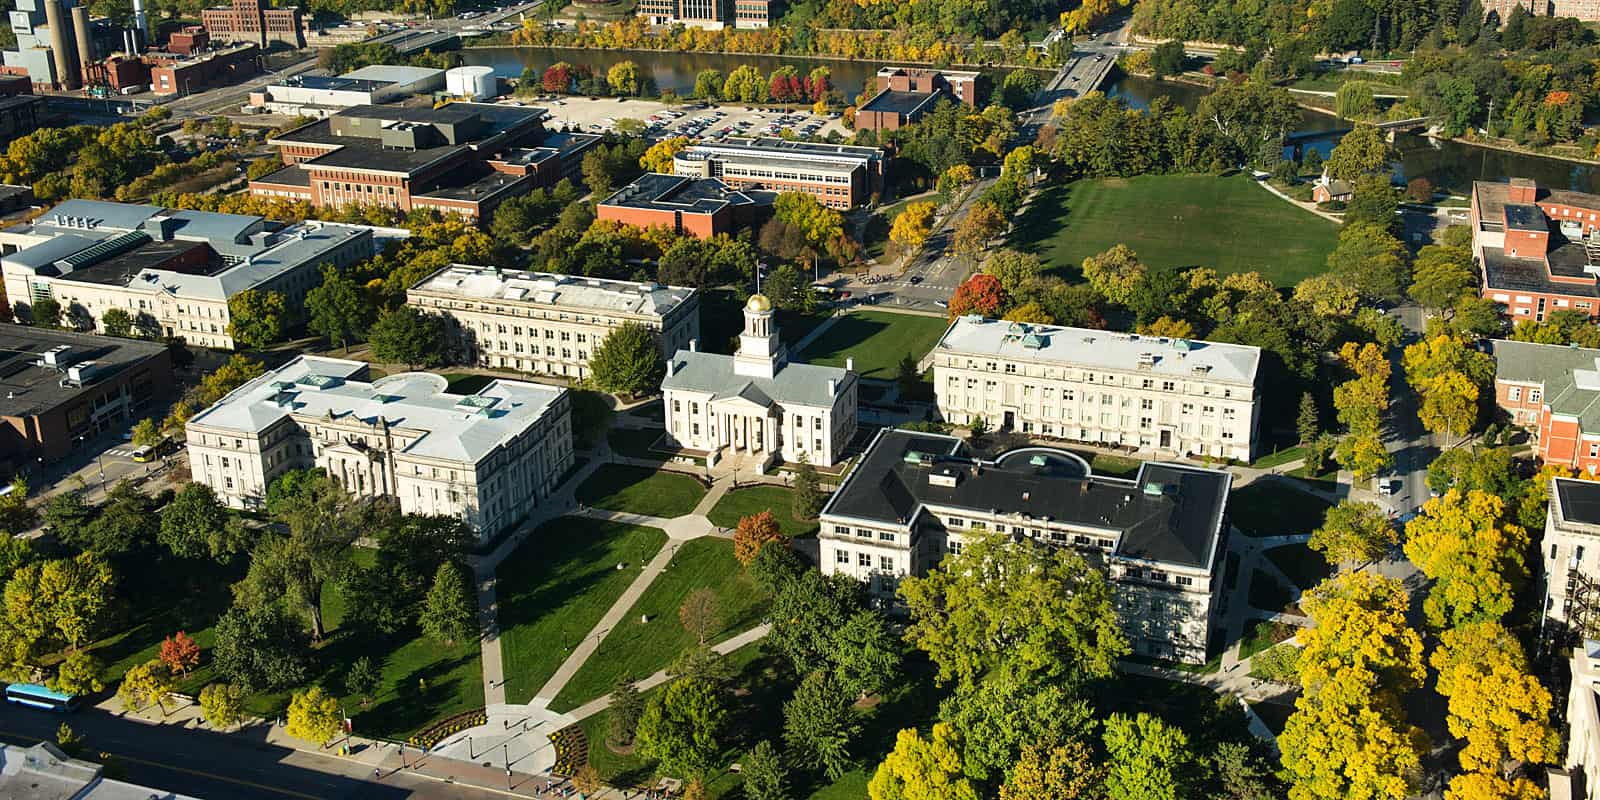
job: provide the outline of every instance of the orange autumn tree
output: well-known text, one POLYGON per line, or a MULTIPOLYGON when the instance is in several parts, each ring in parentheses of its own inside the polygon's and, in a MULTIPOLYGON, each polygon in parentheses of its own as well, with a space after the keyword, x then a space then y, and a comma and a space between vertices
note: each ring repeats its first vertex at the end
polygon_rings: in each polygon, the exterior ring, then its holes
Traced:
POLYGON ((198 665, 200 660, 200 649, 195 640, 183 631, 179 631, 163 640, 159 650, 159 660, 172 672, 187 675, 188 670, 198 665))
POLYGON ((734 537, 735 557, 744 565, 749 565, 756 557, 762 547, 770 542, 778 542, 786 540, 773 514, 769 509, 754 515, 742 517, 737 526, 734 537))
POLYGON ((987 317, 998 317, 1006 302, 1006 294, 999 280, 994 276, 984 273, 979 273, 970 277, 957 288, 949 303, 948 312, 951 318, 969 314, 976 314, 987 317))

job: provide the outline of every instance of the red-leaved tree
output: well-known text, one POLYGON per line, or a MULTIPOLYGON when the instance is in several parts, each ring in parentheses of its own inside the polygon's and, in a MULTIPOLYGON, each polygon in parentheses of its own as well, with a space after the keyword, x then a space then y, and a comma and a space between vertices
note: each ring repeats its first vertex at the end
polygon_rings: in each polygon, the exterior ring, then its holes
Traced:
POLYGON ((196 641, 182 630, 162 641, 159 651, 159 659, 171 672, 187 674, 188 670, 198 665, 200 660, 200 649, 196 641))
POLYGON ((762 547, 769 542, 781 541, 785 538, 771 510, 764 510, 758 514, 742 517, 737 526, 734 537, 735 556, 740 563, 747 565, 753 561, 762 547))
POLYGON ((998 317, 1006 301, 1006 294, 999 280, 994 276, 984 273, 978 273, 969 278, 957 288, 949 303, 948 312, 951 318, 968 314, 976 314, 987 317, 998 317))
POLYGON ((555 93, 566 93, 571 91, 573 74, 571 65, 566 62, 558 62, 545 70, 542 76, 542 87, 546 92, 555 93))

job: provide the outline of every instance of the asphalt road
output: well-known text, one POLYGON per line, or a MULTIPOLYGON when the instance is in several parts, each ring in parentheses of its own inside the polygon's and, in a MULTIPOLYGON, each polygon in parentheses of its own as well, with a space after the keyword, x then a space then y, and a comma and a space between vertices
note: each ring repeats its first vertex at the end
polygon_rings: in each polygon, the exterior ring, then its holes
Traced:
POLYGON ((124 779, 151 787, 207 799, 252 800, 398 800, 402 798, 489 800, 506 794, 400 772, 374 783, 370 766, 334 757, 321 757, 269 744, 244 734, 224 735, 201 731, 131 722, 91 708, 69 716, 5 706, 0 708, 0 741, 27 746, 42 740, 54 741, 57 726, 66 721, 85 738, 89 753, 109 753, 121 764, 124 779))

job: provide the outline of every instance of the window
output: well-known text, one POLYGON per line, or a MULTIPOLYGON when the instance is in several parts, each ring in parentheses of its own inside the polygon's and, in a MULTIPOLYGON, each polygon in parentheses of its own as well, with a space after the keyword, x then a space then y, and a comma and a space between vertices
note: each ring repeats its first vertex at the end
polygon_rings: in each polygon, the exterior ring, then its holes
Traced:
POLYGON ((1557 558, 1558 552, 1558 545, 1552 544, 1550 548, 1550 553, 1549 558, 1553 560, 1557 558))
POLYGON ((1540 401, 1541 395, 1540 390, 1530 390, 1528 397, 1529 402, 1536 403, 1540 401))
POLYGON ((834 527, 834 531, 836 534, 847 535, 850 533, 850 529, 848 526, 836 525, 834 527))
POLYGON ((857 563, 859 567, 871 567, 871 554, 863 553, 858 554, 857 563))
POLYGON ((895 542, 895 535, 890 532, 884 532, 880 531, 877 538, 881 541, 890 542, 895 542))
POLYGON ((883 571, 893 571, 894 566, 892 558, 888 556, 879 556, 879 569, 883 571))
POLYGON ((848 565, 849 561, 849 552, 842 550, 838 550, 836 553, 836 563, 848 565))
POLYGON ((1175 583, 1180 586, 1193 586, 1193 578, 1186 576, 1175 576, 1175 583))

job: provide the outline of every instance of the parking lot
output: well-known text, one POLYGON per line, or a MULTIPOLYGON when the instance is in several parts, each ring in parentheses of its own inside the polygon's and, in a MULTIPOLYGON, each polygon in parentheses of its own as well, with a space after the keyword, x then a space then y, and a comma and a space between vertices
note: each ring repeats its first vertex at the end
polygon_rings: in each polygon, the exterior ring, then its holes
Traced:
POLYGON ((518 102, 548 109, 553 126, 566 126, 597 133, 613 129, 619 119, 636 119, 646 124, 647 135, 654 137, 687 136, 705 139, 713 139, 728 136, 761 136, 776 135, 786 127, 799 136, 813 135, 824 138, 830 131, 837 131, 844 137, 853 133, 845 129, 837 111, 827 116, 817 116, 807 109, 790 111, 773 105, 703 104, 673 105, 656 101, 632 99, 591 99, 583 97, 562 97, 554 100, 524 100, 518 102))

